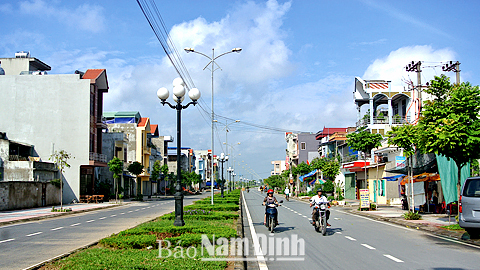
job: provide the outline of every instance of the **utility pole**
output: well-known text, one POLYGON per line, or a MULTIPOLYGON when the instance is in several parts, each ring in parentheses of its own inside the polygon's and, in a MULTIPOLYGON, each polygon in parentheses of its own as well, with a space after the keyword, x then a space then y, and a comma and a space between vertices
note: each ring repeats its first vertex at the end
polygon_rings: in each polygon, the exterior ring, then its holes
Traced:
POLYGON ((459 67, 460 63, 458 61, 454 63, 452 62, 454 61, 451 61, 443 66, 442 67, 442 71, 448 72, 453 71, 456 73, 456 83, 459 84, 460 84, 460 71, 459 67))
MULTIPOLYGON (((406 71, 409 72, 416 72, 417 74, 417 92, 419 105, 418 110, 415 114, 416 114, 415 121, 416 122, 420 116, 422 106, 421 91, 421 60, 416 63, 413 61, 406 66, 406 71)), ((414 188, 413 185, 414 184, 413 177, 413 158, 414 155, 409 158, 411 158, 410 163, 411 167, 410 168, 411 190, 411 200, 412 212, 415 212, 414 188)), ((415 100, 412 101, 415 102, 415 100)))

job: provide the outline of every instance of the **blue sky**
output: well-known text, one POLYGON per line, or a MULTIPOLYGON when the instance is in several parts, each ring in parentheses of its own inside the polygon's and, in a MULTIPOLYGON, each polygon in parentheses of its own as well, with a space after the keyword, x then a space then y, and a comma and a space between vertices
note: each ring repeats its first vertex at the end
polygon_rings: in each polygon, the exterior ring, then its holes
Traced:
MULTIPOLYGON (((182 48, 191 47, 210 56, 212 47, 219 53, 238 47, 243 49, 242 53, 225 55, 217 61, 222 69, 215 72, 215 110, 217 114, 242 121, 231 125, 227 141, 235 145, 237 175, 267 177, 272 169, 271 160, 286 159, 284 133, 250 127, 242 122, 296 131, 317 132, 325 127, 346 127, 355 125, 356 115, 352 94, 354 78, 391 80, 398 87, 405 86, 404 79, 416 80, 414 75, 404 71, 405 65, 412 61, 425 61, 422 82, 428 81, 441 73, 441 61, 460 61, 462 81, 469 81, 474 85, 480 85, 478 61, 479 56, 480 4, 476 1, 378 1, 356 0, 334 1, 307 0, 233 1, 157 1, 156 5, 193 80, 202 93, 203 110, 210 111, 211 97, 210 71, 201 69, 208 63, 207 59, 195 54, 186 54, 182 48)), ((176 74, 141 11, 136 1, 77 1, 43 0, 9 1, 0 1, 0 57, 13 57, 16 51, 25 50, 52 67, 51 73, 72 73, 77 69, 106 68, 110 87, 109 93, 105 95, 104 106, 107 111, 138 111, 159 126, 161 135, 176 135, 175 112, 167 107, 162 107, 156 97, 156 90, 161 87, 172 89, 172 82, 176 74)), ((209 117, 197 106, 183 111, 182 145, 198 149, 209 149, 211 144, 209 117)), ((224 151, 225 132, 222 125, 217 125, 215 153, 224 151)))

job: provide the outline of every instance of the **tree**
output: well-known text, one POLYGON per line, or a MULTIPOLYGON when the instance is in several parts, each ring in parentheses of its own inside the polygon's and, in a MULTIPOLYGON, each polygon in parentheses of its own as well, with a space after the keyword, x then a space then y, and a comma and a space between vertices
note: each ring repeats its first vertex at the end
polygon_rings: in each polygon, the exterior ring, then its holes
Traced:
POLYGON ((392 130, 387 133, 388 141, 389 145, 395 145, 399 147, 403 148, 403 154, 410 162, 410 172, 409 174, 412 180, 411 193, 412 197, 411 202, 412 211, 414 212, 414 205, 413 182, 412 172, 413 170, 413 164, 412 157, 416 151, 416 146, 418 143, 419 138, 418 137, 418 130, 417 126, 411 125, 403 125, 401 126, 392 126, 392 130))
POLYGON ((317 169, 323 172, 322 173, 322 174, 332 181, 335 181, 336 176, 340 173, 340 162, 334 158, 316 158, 312 160, 311 168, 313 169, 317 169))
POLYGON ((61 204, 60 211, 63 211, 63 172, 65 168, 69 168, 70 164, 68 163, 68 159, 73 158, 70 153, 69 153, 64 150, 62 150, 58 152, 56 151, 50 156, 49 160, 53 160, 55 163, 57 167, 60 172, 60 202, 61 204))
POLYGON ((154 163, 151 174, 151 178, 153 181, 157 181, 160 175, 161 171, 161 164, 160 160, 156 160, 154 163))
POLYGON ((419 147, 423 153, 433 153, 445 156, 449 159, 453 159, 456 164, 458 169, 457 173, 458 177, 457 182, 457 199, 460 194, 461 180, 461 168, 471 160, 480 158, 480 121, 479 117, 480 109, 480 90, 478 86, 472 86, 468 82, 457 84, 451 84, 448 77, 442 74, 439 78, 437 75, 431 82, 429 87, 425 92, 434 96, 433 100, 424 102, 424 108, 418 124, 419 136, 419 147))
POLYGON ((134 162, 128 166, 127 170, 132 174, 136 176, 137 184, 137 196, 141 196, 141 189, 140 182, 138 178, 138 174, 139 176, 143 171, 144 167, 140 162, 136 161, 134 162))
POLYGON ((347 143, 350 148, 355 151, 360 151, 364 153, 364 158, 365 162, 364 166, 365 172, 365 180, 367 179, 366 164, 366 153, 368 153, 373 149, 381 146, 381 140, 384 138, 379 134, 374 134, 370 132, 364 127, 361 128, 356 131, 358 132, 347 134, 347 143))
POLYGON ((285 183, 283 179, 280 175, 272 175, 265 179, 264 180, 264 181, 269 187, 273 189, 277 187, 283 189, 285 183))
POLYGON ((114 157, 113 159, 108 162, 109 169, 112 173, 113 171, 113 176, 115 184, 115 197, 117 203, 118 197, 118 187, 119 185, 118 180, 123 172, 123 161, 118 158, 119 157, 114 157))

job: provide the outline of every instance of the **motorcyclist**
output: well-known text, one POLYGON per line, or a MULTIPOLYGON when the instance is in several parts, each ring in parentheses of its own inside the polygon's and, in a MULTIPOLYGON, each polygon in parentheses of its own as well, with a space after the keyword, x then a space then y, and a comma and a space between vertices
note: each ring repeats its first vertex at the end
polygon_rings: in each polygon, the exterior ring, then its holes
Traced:
MULTIPOLYGON (((323 192, 324 191, 320 188, 318 188, 317 191, 317 195, 313 196, 310 200, 310 207, 323 203, 330 207, 330 202, 328 202, 327 198, 322 194, 323 192)), ((312 225, 315 225, 316 215, 319 213, 317 212, 314 207, 312 214, 312 225)), ((328 221, 330 214, 330 210, 326 209, 326 214, 327 226, 331 226, 328 222, 328 221)))
MULTIPOLYGON (((264 198, 263 205, 265 205, 266 206, 264 218, 264 225, 266 225, 266 221, 267 211, 268 207, 273 207, 271 206, 267 206, 270 204, 274 204, 276 207, 279 204, 276 198, 273 196, 274 192, 271 188, 267 192, 267 197, 264 198)), ((276 215, 274 218, 276 222, 276 225, 278 225, 278 220, 276 215)))

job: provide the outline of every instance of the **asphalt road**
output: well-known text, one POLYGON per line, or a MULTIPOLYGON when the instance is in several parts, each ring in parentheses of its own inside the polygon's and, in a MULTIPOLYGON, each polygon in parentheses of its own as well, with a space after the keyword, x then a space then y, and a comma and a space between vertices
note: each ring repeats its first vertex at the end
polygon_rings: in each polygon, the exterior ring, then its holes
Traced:
POLYGON ((266 237, 268 244, 259 244, 264 256, 255 256, 253 240, 249 242, 248 269, 296 269, 403 269, 480 269, 480 248, 463 244, 415 230, 346 213, 339 208, 332 207, 329 222, 332 226, 327 229, 327 235, 323 236, 315 231, 313 226, 309 222, 311 218, 311 210, 307 203, 293 200, 287 201, 280 195, 276 195, 278 200, 284 199, 283 205, 279 207, 279 225, 271 235, 263 224, 264 208, 261 204, 266 194, 251 190, 248 194, 244 192, 244 198, 247 205, 244 209, 244 222, 245 236, 251 238, 252 231, 262 237, 266 237), (297 256, 292 256, 293 249, 292 245, 295 235, 304 242, 305 252, 301 255, 301 244, 297 244, 297 256), (285 254, 287 245, 290 254, 285 254), (279 242, 282 238, 290 241, 279 242), (251 226, 247 217, 251 216, 251 226))
MULTIPOLYGON (((169 212, 174 211, 174 199, 153 201, 137 202, 122 206, 48 219, 32 222, 22 223, 0 227, 0 269, 24 269, 99 240, 110 235, 135 226, 169 212)), ((205 194, 185 197, 184 206, 191 203, 210 194, 205 194)))

